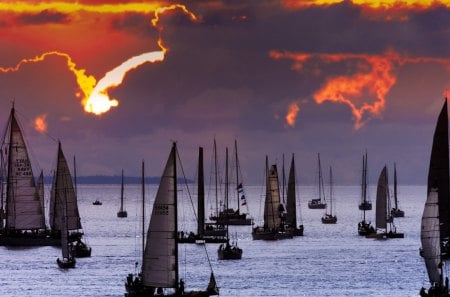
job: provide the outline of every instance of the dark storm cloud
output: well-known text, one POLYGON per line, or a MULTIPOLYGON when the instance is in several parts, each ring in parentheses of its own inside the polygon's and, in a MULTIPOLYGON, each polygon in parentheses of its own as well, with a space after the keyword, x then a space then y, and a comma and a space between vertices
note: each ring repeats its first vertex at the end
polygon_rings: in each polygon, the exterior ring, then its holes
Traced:
POLYGON ((49 10, 44 10, 36 14, 23 14, 19 15, 16 19, 16 22, 24 25, 43 24, 55 23, 59 24, 66 23, 70 20, 68 15, 63 13, 51 11, 49 10))
POLYGON ((137 14, 133 13, 129 13, 112 19, 111 23, 111 27, 113 30, 124 31, 128 32, 132 35, 136 35, 148 39, 157 37, 157 31, 152 27, 151 22, 152 17, 148 15, 137 14))

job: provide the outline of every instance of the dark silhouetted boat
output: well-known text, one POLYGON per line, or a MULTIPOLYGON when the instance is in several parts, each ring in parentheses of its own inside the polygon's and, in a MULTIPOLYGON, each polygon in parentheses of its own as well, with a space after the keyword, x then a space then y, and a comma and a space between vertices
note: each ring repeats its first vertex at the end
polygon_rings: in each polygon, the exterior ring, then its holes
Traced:
POLYGON ((178 156, 177 151, 176 144, 174 143, 161 178, 159 186, 154 203, 147 234, 147 238, 143 254, 142 265, 142 271, 137 275, 129 274, 125 284, 126 292, 125 296, 129 297, 140 296, 208 296, 219 295, 219 290, 216 284, 213 272, 211 272, 208 286, 205 290, 189 292, 185 290, 185 284, 184 280, 180 278, 179 273, 177 225, 178 221, 177 202, 178 189, 177 188, 177 160, 178 156))
POLYGON ((319 191, 318 196, 320 196, 309 201, 308 202, 308 208, 313 209, 324 209, 326 208, 325 195, 324 190, 322 173, 321 169, 320 154, 318 154, 318 189, 319 191))
POLYGON ((329 198, 330 204, 330 211, 328 214, 327 210, 324 215, 321 219, 322 223, 325 224, 336 224, 337 222, 337 216, 335 215, 333 215, 333 202, 332 204, 333 198, 333 193, 332 174, 332 169, 330 166, 330 200, 329 198))
MULTIPOLYGON (((247 213, 241 212, 240 205, 245 206, 248 208, 246 203, 246 198, 244 190, 243 183, 240 179, 240 169, 238 155, 237 146, 237 142, 235 139, 235 165, 236 177, 237 205, 237 209, 231 208, 228 201, 225 202, 223 210, 216 212, 216 215, 210 216, 210 219, 217 222, 218 224, 227 225, 252 225, 252 218, 249 216, 247 208, 247 213)), ((216 143, 214 139, 214 150, 216 150, 216 143)))
POLYGON ((120 204, 120 208, 118 212, 117 213, 117 217, 122 218, 128 217, 127 216, 127 212, 128 211, 124 210, 124 173, 122 168, 121 177, 121 187, 120 204))
POLYGON ((394 217, 404 217, 404 211, 400 209, 398 205, 397 188, 397 176, 396 165, 394 162, 394 202, 395 206, 391 209, 391 215, 394 217))
POLYGON ((448 259, 449 221, 449 175, 448 122, 447 99, 446 100, 438 118, 434 134, 428 174, 427 191, 427 196, 422 217, 421 230, 421 255, 424 259, 427 272, 431 287, 427 290, 422 286, 419 295, 423 297, 449 297, 448 277, 445 277, 445 260, 448 259))
POLYGON ((205 197, 204 176, 203 153, 203 148, 199 146, 198 170, 197 193, 197 233, 192 232, 186 233, 188 232, 179 231, 178 236, 179 236, 178 241, 180 243, 200 243, 204 242, 209 243, 226 243, 226 233, 227 231, 224 225, 222 225, 215 223, 205 223, 205 197))
POLYGON ((266 155, 266 194, 264 208, 264 221, 263 226, 257 226, 252 229, 252 236, 253 240, 278 240, 291 238, 293 237, 292 233, 288 232, 285 225, 285 209, 280 200, 280 195, 279 182, 276 163, 269 168, 268 167, 268 158, 266 155))
MULTIPOLYGON (((50 197, 50 226, 54 235, 60 237, 62 229, 61 222, 61 216, 63 216, 61 202, 57 198, 58 192, 57 194, 58 185, 64 185, 64 192, 66 203, 66 221, 68 233, 68 239, 72 255, 76 257, 91 257, 91 249, 83 240, 83 232, 78 207, 76 185, 76 178, 72 182, 72 177, 65 157, 62 150, 61 143, 58 141, 58 147, 56 169, 54 176, 50 197)), ((76 167, 74 158, 74 176, 76 176, 75 169, 76 167)))
POLYGON ((297 206, 296 183, 296 173, 294 155, 293 153, 292 156, 289 173, 287 191, 287 201, 286 227, 289 232, 294 236, 303 236, 304 228, 303 224, 297 225, 297 206))
MULTIPOLYGON (((226 223, 226 243, 219 246, 218 251, 218 260, 236 260, 241 259, 243 250, 237 246, 237 240, 230 244, 229 231, 229 227, 226 223)), ((225 198, 228 202, 229 189, 228 160, 228 148, 226 148, 225 177, 225 198)))
POLYGON ((363 157, 363 161, 361 185, 361 203, 358 208, 362 211, 362 220, 358 224, 358 234, 361 236, 365 236, 376 233, 376 229, 372 226, 371 222, 366 220, 366 211, 372 209, 372 204, 367 198, 367 152, 363 157))
POLYGON ((96 205, 102 205, 102 202, 98 200, 96 200, 91 204, 96 205))
POLYGON ((359 205, 359 210, 364 210, 362 211, 368 210, 372 210, 372 204, 370 200, 368 200, 367 193, 367 171, 368 173, 367 166, 367 151, 363 157, 362 182, 362 189, 363 193, 361 196, 361 202, 359 205))
POLYGON ((0 231, 0 246, 60 246, 60 237, 54 238, 45 223, 44 200, 43 175, 41 171, 37 186, 35 181, 32 167, 28 152, 27 146, 13 106, 2 138, 0 151, 1 157, 0 188, 1 186, 0 231))
POLYGON ((368 234, 366 237, 371 238, 385 239, 388 238, 404 238, 404 234, 397 232, 396 228, 394 224, 394 219, 391 215, 390 210, 390 198, 388 182, 388 177, 387 168, 385 165, 381 172, 378 180, 376 202, 376 223, 377 233, 368 234))

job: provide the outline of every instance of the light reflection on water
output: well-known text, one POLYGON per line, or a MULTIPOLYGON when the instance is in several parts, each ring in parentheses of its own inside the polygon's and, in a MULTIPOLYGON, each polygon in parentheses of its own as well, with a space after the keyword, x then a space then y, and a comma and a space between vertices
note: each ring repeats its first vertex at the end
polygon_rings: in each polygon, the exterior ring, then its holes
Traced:
MULTIPOLYGON (((356 186, 336 186, 334 193, 338 223, 334 225, 323 225, 320 220, 324 210, 307 210, 307 200, 312 198, 317 190, 313 187, 302 186, 299 190, 301 212, 306 236, 276 242, 252 241, 250 226, 230 226, 232 237, 238 237, 240 247, 244 250, 242 261, 217 261, 217 245, 208 245, 207 249, 222 296, 417 296, 420 288, 428 285, 427 276, 423 262, 418 253, 420 245, 420 221, 425 198, 426 186, 399 186, 401 207, 407 216, 396 220, 397 230, 405 233, 405 239, 376 240, 357 237, 357 224, 361 217, 358 207, 360 188, 356 186)), ((78 189, 80 211, 87 240, 93 250, 91 258, 78 259, 76 269, 64 271, 57 267, 56 258, 61 256, 60 250, 53 247, 25 248, 10 248, 0 247, 0 296, 123 296, 125 279, 128 273, 135 271, 135 261, 141 262, 141 189, 139 185, 129 185, 125 187, 127 218, 117 219, 116 214, 119 207, 120 185, 80 185, 78 189), (103 202, 103 206, 95 206, 91 203, 98 198, 103 202)), ((179 249, 181 262, 180 274, 185 280, 187 289, 205 289, 210 275, 202 245, 181 245, 179 249)), ((261 186, 253 186, 246 189, 249 208, 257 223, 261 222, 260 207, 261 186)), ((195 221, 184 191, 180 199, 180 226, 188 230, 195 230, 195 221)), ((157 186, 147 186, 147 216, 149 212, 157 186)), ((368 213, 369 219, 374 220, 374 210, 368 213)), ((374 198, 375 188, 371 186, 370 191, 374 198)))

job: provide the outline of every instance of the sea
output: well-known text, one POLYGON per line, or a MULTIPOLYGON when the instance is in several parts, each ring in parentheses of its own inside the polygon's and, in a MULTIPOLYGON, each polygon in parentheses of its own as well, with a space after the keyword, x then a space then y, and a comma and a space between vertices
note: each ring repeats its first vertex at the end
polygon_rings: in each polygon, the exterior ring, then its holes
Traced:
MULTIPOLYGON (((405 217, 395 219, 396 230, 405 234, 404 239, 367 239, 357 235, 357 225, 363 214, 358 209, 361 191, 360 186, 333 186, 333 214, 337 215, 338 220, 336 225, 325 225, 320 222, 325 210, 307 209, 307 201, 318 196, 316 186, 299 186, 297 208, 299 220, 304 226, 304 236, 280 241, 253 241, 251 235, 251 226, 230 226, 230 236, 243 250, 242 260, 224 261, 217 258, 218 244, 180 244, 179 249, 180 277, 184 280, 186 290, 206 289, 212 268, 222 296, 417 296, 421 287, 430 287, 423 259, 419 256, 421 219, 426 195, 426 186, 399 185, 400 208, 405 211, 405 217)), ((142 191, 141 185, 125 185, 125 208, 128 213, 128 218, 118 218, 116 214, 120 204, 120 185, 78 185, 78 205, 86 241, 92 248, 92 257, 77 259, 76 268, 64 270, 57 267, 56 259, 61 256, 61 249, 54 247, 13 248, 0 247, 0 296, 100 296, 124 296, 127 274, 139 272, 142 259, 142 191), (97 206, 92 204, 98 198, 104 205, 97 206)), ((196 208, 195 186, 191 185, 179 189, 179 230, 196 231, 196 222, 193 207, 196 208)), ((255 224, 262 224, 265 186, 245 186, 248 212, 254 217, 255 224)), ((152 205, 158 185, 145 185, 145 228, 148 227, 152 205)), ((208 190, 206 217, 215 205, 215 199, 208 190)), ((376 186, 369 186, 369 196, 375 208, 376 186)), ((375 221, 375 210, 366 212, 368 220, 375 221)), ((236 207, 237 203, 233 198, 229 205, 236 207)))

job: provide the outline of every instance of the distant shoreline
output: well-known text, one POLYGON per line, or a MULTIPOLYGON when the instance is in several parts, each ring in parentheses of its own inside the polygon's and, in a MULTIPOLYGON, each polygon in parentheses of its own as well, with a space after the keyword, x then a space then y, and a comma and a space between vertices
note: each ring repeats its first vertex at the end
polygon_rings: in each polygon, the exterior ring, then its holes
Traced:
MULTIPOLYGON (((121 176, 114 176, 98 175, 93 176, 81 176, 77 177, 77 184, 121 184, 121 176)), ((141 177, 124 176, 124 184, 141 184, 141 177)), ((158 184, 160 181, 160 177, 145 177, 145 184, 158 184)), ((51 184, 53 177, 51 176, 44 176, 44 184, 51 184)), ((179 183, 185 183, 184 179, 179 179, 179 183)), ((189 183, 193 183, 192 180, 187 179, 186 182, 189 183)))

